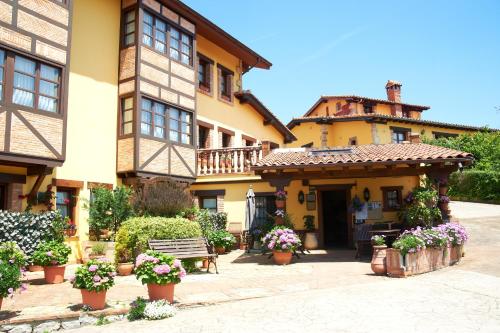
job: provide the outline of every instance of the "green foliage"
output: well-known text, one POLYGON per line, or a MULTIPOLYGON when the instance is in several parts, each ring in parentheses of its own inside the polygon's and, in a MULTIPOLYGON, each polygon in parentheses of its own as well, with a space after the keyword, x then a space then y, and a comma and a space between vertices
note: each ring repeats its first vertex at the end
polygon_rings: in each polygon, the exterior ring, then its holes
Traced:
POLYGON ((233 244, 237 243, 235 238, 232 234, 225 230, 218 230, 210 233, 209 232, 208 239, 209 243, 215 247, 219 247, 230 248, 233 244))
POLYGON ((195 238, 203 236, 198 222, 188 220, 183 218, 146 217, 134 217, 124 222, 118 232, 115 246, 121 251, 125 248, 129 250, 133 256, 148 249, 148 240, 155 239, 178 239, 195 238))
POLYGON ((131 241, 129 235, 129 228, 121 227, 118 231, 115 238, 115 264, 122 263, 127 263, 131 261, 133 255, 132 250, 135 244, 131 244, 131 241))
POLYGON ((138 215, 169 217, 175 217, 181 212, 192 207, 193 203, 192 199, 186 187, 168 179, 167 181, 161 181, 143 185, 143 187, 136 189, 134 196, 134 208, 138 215))
POLYGON ((371 240, 373 245, 378 246, 386 245, 386 243, 385 236, 383 235, 374 235, 376 236, 372 236, 371 240))
POLYGON ((476 200, 485 201, 500 202, 500 172, 490 171, 481 171, 473 169, 471 170, 466 170, 462 173, 458 172, 452 174, 449 181, 449 186, 450 186, 448 194, 450 196, 456 197, 467 200, 476 200))
POLYGON ((142 284, 156 284, 163 285, 171 283, 180 283, 182 278, 185 276, 186 272, 182 266, 181 261, 176 259, 172 256, 157 252, 158 251, 149 250, 139 255, 136 260, 136 266, 135 270, 136 278, 141 281, 142 284))
POLYGON ((196 215, 196 221, 199 223, 204 237, 208 237, 209 234, 214 231, 226 230, 227 222, 227 213, 220 212, 216 213, 212 213, 209 211, 204 209, 198 211, 196 215))
POLYGON ((312 215, 304 215, 304 224, 305 230, 310 231, 314 231, 315 229, 314 220, 314 216, 312 215))
POLYGON ((417 236, 412 234, 402 234, 397 240, 393 242, 393 248, 399 250, 404 257, 408 253, 413 253, 425 248, 425 244, 423 240, 417 236))
POLYGON ((494 132, 482 131, 468 134, 464 134, 457 137, 441 138, 439 139, 425 140, 425 142, 431 144, 467 152, 474 155, 475 161, 473 169, 480 170, 500 172, 500 132, 494 132))
POLYGON ((6 242, 4 243, 0 243, 0 297, 4 298, 8 296, 12 296, 15 290, 19 289, 22 285, 21 279, 22 275, 21 268, 26 264, 26 256, 17 245, 15 242, 6 242))
POLYGON ((144 298, 140 297, 139 297, 133 302, 132 302, 127 318, 130 321, 134 321, 143 319, 144 315, 144 311, 147 304, 147 302, 144 298))
POLYGON ((55 211, 44 212, 39 214, 34 214, 30 212, 16 212, 0 211, 0 242, 7 242, 12 241, 17 243, 20 248, 27 256, 31 256, 35 249, 42 240, 51 240, 64 241, 64 236, 63 232, 64 226, 64 222, 59 212, 55 211))
POLYGON ((6 242, 4 243, 0 243, 0 263, 7 262, 20 268, 26 265, 27 258, 23 251, 19 247, 15 242, 6 242))
POLYGON ((122 186, 116 188, 113 190, 109 190, 103 187, 93 189, 93 200, 85 206, 89 211, 89 230, 99 239, 101 230, 106 229, 117 231, 123 221, 124 221, 134 214, 130 203, 130 199, 132 192, 129 188, 122 186))
POLYGON ((199 271, 198 267, 196 265, 197 262, 201 260, 201 258, 189 258, 185 259, 182 259, 181 261, 183 266, 187 273, 191 273, 199 271))
POLYGON ((409 194, 405 200, 406 203, 404 209, 399 213, 400 217, 406 224, 406 226, 412 228, 418 226, 430 227, 437 221, 442 221, 441 210, 436 206, 438 201, 438 193, 428 183, 426 187, 419 187, 415 189, 409 194))
POLYGON ((106 245, 103 243, 97 243, 93 245, 91 249, 91 254, 94 255, 104 255, 106 251, 106 245))
POLYGON ((104 315, 100 315, 97 320, 95 325, 97 326, 101 326, 106 325, 111 323, 104 315))
POLYGON ((33 263, 37 265, 44 266, 59 265, 63 265, 67 263, 69 256, 71 252, 71 248, 67 245, 61 242, 57 241, 44 241, 39 244, 34 252, 32 256, 33 263))
POLYGON ((73 283, 73 287, 79 289, 84 289, 97 292, 110 289, 114 285, 115 267, 107 261, 101 260, 90 260, 85 264, 77 268, 73 283))

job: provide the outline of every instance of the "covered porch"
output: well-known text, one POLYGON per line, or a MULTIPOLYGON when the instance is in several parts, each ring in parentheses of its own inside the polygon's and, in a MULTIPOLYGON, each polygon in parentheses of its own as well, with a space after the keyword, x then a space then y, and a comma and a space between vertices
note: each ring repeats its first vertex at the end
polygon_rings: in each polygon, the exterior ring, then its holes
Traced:
MULTIPOLYGON (((302 220, 307 216, 313 217, 320 248, 353 248, 357 237, 357 224, 368 224, 381 229, 397 230, 402 227, 398 213, 403 206, 404 199, 414 188, 419 187, 424 176, 437 184, 440 194, 446 195, 447 181, 449 174, 473 162, 472 155, 454 150, 419 143, 417 144, 395 144, 373 145, 327 148, 304 148, 276 149, 259 161, 252 169, 265 181, 278 190, 286 190, 287 196, 285 208, 286 213, 293 217, 294 229, 305 229, 302 220), (366 206, 360 214, 352 207, 357 202, 366 206)), ((442 209, 442 214, 445 219, 450 219, 449 209, 442 209)))

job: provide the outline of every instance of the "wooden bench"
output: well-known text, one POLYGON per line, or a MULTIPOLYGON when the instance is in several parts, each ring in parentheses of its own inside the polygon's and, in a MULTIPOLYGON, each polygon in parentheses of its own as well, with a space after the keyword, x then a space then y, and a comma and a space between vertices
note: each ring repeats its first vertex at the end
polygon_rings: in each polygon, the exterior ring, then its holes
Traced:
POLYGON ((198 238, 171 240, 148 240, 149 248, 158 252, 174 256, 175 258, 180 259, 207 258, 208 262, 207 272, 209 272, 210 264, 213 263, 218 275, 218 270, 216 261, 217 255, 213 249, 213 247, 209 245, 206 239, 202 237, 198 238))

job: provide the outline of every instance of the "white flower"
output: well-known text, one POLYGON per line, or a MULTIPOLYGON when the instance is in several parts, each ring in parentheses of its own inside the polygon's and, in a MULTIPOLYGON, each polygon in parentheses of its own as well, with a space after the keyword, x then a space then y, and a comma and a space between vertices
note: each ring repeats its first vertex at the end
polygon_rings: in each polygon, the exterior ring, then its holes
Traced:
POLYGON ((150 320, 155 320, 167 318, 174 316, 178 310, 174 306, 170 305, 166 300, 160 300, 158 301, 151 302, 147 304, 144 310, 144 318, 150 320))

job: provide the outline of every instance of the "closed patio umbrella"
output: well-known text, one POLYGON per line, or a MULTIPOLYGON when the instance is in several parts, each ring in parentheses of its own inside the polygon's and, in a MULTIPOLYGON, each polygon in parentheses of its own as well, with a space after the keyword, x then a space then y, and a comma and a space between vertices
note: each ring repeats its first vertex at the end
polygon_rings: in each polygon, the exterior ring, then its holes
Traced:
POLYGON ((255 218, 255 195, 251 185, 246 195, 246 201, 245 222, 245 229, 248 230, 253 226, 255 218))

